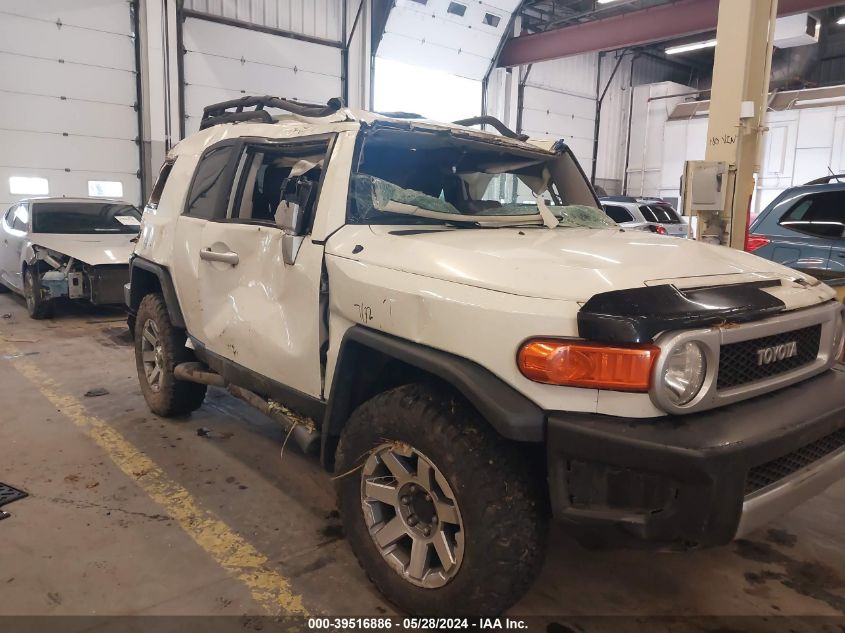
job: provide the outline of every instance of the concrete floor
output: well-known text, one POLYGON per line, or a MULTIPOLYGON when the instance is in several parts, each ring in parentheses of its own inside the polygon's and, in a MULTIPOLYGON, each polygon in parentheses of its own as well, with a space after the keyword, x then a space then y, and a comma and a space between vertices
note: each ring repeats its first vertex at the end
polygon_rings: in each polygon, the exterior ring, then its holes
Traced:
MULTIPOLYGON (((394 613, 364 577, 345 542, 336 515, 331 481, 316 462, 288 449, 280 461, 281 431, 276 425, 221 391, 212 390, 201 410, 184 420, 163 420, 149 413, 139 392, 131 344, 120 313, 74 307, 60 308, 52 321, 32 322, 18 296, 2 294, 0 306, 0 481, 28 491, 31 496, 3 507, 13 516, 0 522, 0 615, 53 614, 262 614, 290 607, 314 614, 371 615, 394 613), (84 397, 91 388, 106 388, 106 396, 84 397), (199 426, 211 429, 210 437, 197 436, 199 426)), ((577 616, 612 615, 642 616, 845 615, 845 481, 748 539, 719 549, 681 554, 637 552, 588 552, 556 532, 541 581, 510 613, 516 616, 540 615, 555 625, 577 616)))

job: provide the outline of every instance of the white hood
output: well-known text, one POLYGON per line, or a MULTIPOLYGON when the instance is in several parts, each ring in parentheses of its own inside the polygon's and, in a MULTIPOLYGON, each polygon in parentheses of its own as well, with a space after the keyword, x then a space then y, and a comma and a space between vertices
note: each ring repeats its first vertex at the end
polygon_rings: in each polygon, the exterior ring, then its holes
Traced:
POLYGON ((552 230, 534 227, 506 229, 462 229, 410 226, 347 226, 332 237, 327 248, 329 253, 383 267, 487 289, 529 297, 585 301, 599 293, 649 285, 653 281, 672 282, 680 287, 705 284, 687 279, 707 277, 706 286, 756 279, 792 279, 802 276, 795 271, 756 256, 725 247, 713 246, 690 240, 629 231, 563 228, 552 230))
POLYGON ((44 247, 63 254, 90 265, 127 264, 134 248, 133 240, 136 234, 32 234, 31 239, 33 245, 44 247))

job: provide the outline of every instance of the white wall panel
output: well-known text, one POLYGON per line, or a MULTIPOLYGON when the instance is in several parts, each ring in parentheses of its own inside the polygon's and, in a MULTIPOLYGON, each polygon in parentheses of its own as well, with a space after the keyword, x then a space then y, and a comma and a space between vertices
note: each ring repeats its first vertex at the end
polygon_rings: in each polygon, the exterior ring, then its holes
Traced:
POLYGON ((522 121, 522 131, 533 138, 548 138, 565 140, 587 172, 592 161, 595 108, 595 101, 589 98, 532 86, 526 86, 524 93, 522 121))
POLYGON ((831 148, 834 130, 835 108, 824 108, 822 109, 808 109, 800 111, 797 141, 796 147, 801 149, 812 148, 831 148))
POLYGON ((0 7, 0 115, 4 122, 0 137, 0 205, 6 206, 20 197, 9 193, 8 180, 10 176, 39 176, 49 179, 50 195, 87 196, 87 180, 117 180, 123 184, 125 199, 140 203, 139 162, 135 46, 129 2, 125 0, 87 0, 83 2, 69 2, 65 0, 5 0, 0 7))
POLYGON ((523 96, 522 119, 522 131, 533 138, 543 138, 564 139, 573 151, 586 173, 590 175, 593 152, 596 98, 595 94, 598 54, 591 53, 534 64, 528 76, 523 96))
MULTIPOLYGON (((845 173, 845 108, 824 107, 766 113, 765 124, 769 131, 764 136, 760 170, 752 206, 753 215, 759 213, 770 201, 787 188, 800 185, 833 172, 845 173)), ((695 119, 666 121, 661 127, 664 140, 660 171, 662 176, 658 184, 646 176, 644 187, 644 195, 678 195, 678 185, 686 160, 703 160, 706 151, 707 117, 700 117, 695 119)), ((635 158, 635 149, 644 137, 641 124, 635 116, 635 126, 632 131, 632 164, 635 158)), ((643 180, 633 171, 629 176, 632 185, 643 180)), ((631 192, 640 193, 637 189, 630 187, 631 192)))
POLYGON ((683 164, 682 154, 689 152, 691 147, 698 147, 694 139, 688 139, 685 128, 670 126, 667 121, 676 104, 682 102, 683 98, 671 96, 691 92, 693 88, 672 82, 659 83, 635 87, 633 95, 632 122, 628 160, 628 193, 632 195, 655 196, 660 195, 660 190, 668 187, 675 188, 678 180, 674 176, 671 169, 664 169, 667 160, 672 165, 683 164), (679 143, 686 147, 683 153, 678 148, 679 143), (664 155, 668 146, 671 146, 669 156, 664 155))
POLYGON ((795 111, 771 112, 766 115, 766 123, 770 130, 764 137, 764 141, 761 170, 758 176, 758 187, 765 189, 781 190, 791 186, 794 169, 795 153, 797 142, 799 119, 800 112, 795 111))
POLYGON ((339 48, 217 23, 195 18, 187 18, 183 26, 185 99, 186 135, 198 129, 204 107, 212 103, 248 95, 272 95, 319 103, 341 95, 341 52, 339 48))
POLYGON ((601 107, 600 126, 596 176, 598 184, 603 184, 611 194, 620 194, 623 184, 632 88, 631 83, 631 55, 625 55, 614 73, 618 59, 617 53, 604 55, 601 64, 600 91, 610 82, 601 107))
POLYGON ((136 81, 134 72, 77 64, 67 61, 63 65, 52 60, 36 59, 4 52, 0 52, 0 91, 78 100, 83 102, 106 103, 132 108, 136 100, 136 81))
POLYGON ((830 171, 831 148, 800 148, 795 151, 795 162, 792 182, 796 185, 805 183, 823 176, 829 175, 830 171))
POLYGON ((596 95, 596 77, 598 70, 598 53, 588 53, 587 54, 574 56, 533 64, 529 75, 528 84, 537 87, 543 87, 565 91, 571 94, 576 94, 595 99, 596 95))
MULTIPOLYGON (((248 23, 283 30, 332 41, 341 41, 342 19, 342 0, 185 0, 184 5, 186 9, 248 23)), ((354 15, 347 18, 350 22, 354 19, 354 15)))
POLYGON ((114 104, 53 97, 34 96, 16 93, 3 93, 0 97, 0 118, 3 128, 22 131, 40 132, 61 135, 97 137, 120 139, 134 143, 137 126, 137 115, 132 108, 114 104))
POLYGON ((831 162, 831 169, 836 173, 845 173, 845 115, 837 111, 837 115, 835 122, 831 162))
POLYGON ((10 15, 24 16, 55 25, 58 20, 65 27, 81 29, 91 32, 118 33, 131 37, 131 22, 127 0, 89 0, 72 2, 68 0, 3 0, 0 11, 4 19, 10 15))

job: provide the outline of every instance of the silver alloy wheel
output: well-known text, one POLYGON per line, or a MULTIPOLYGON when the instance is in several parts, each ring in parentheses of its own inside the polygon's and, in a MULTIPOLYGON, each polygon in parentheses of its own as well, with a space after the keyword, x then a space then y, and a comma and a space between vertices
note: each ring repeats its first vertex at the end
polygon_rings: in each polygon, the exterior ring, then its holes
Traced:
POLYGON ((364 519, 374 543, 387 563, 408 582, 424 588, 435 588, 444 586, 456 575, 462 563, 464 551, 464 535, 461 517, 455 495, 442 473, 427 457, 407 444, 393 442, 380 445, 371 451, 362 469, 361 497, 364 519))
POLYGON ((148 319, 144 324, 142 332, 141 348, 142 358, 145 373, 148 384, 153 392, 158 392, 161 387, 161 381, 163 376, 164 364, 163 354, 157 325, 152 319, 148 319))

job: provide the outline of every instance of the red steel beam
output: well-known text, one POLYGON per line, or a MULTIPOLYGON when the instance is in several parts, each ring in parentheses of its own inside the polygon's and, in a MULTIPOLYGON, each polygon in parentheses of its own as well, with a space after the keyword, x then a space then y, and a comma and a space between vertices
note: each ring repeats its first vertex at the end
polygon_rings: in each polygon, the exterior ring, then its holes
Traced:
MULTIPOLYGON (((716 29, 718 18, 718 0, 681 0, 672 3, 576 25, 509 39, 503 48, 497 66, 505 67, 539 62, 589 52, 611 50, 657 42, 716 29)), ((842 0, 779 0, 778 16, 820 9, 841 4, 842 0)))

